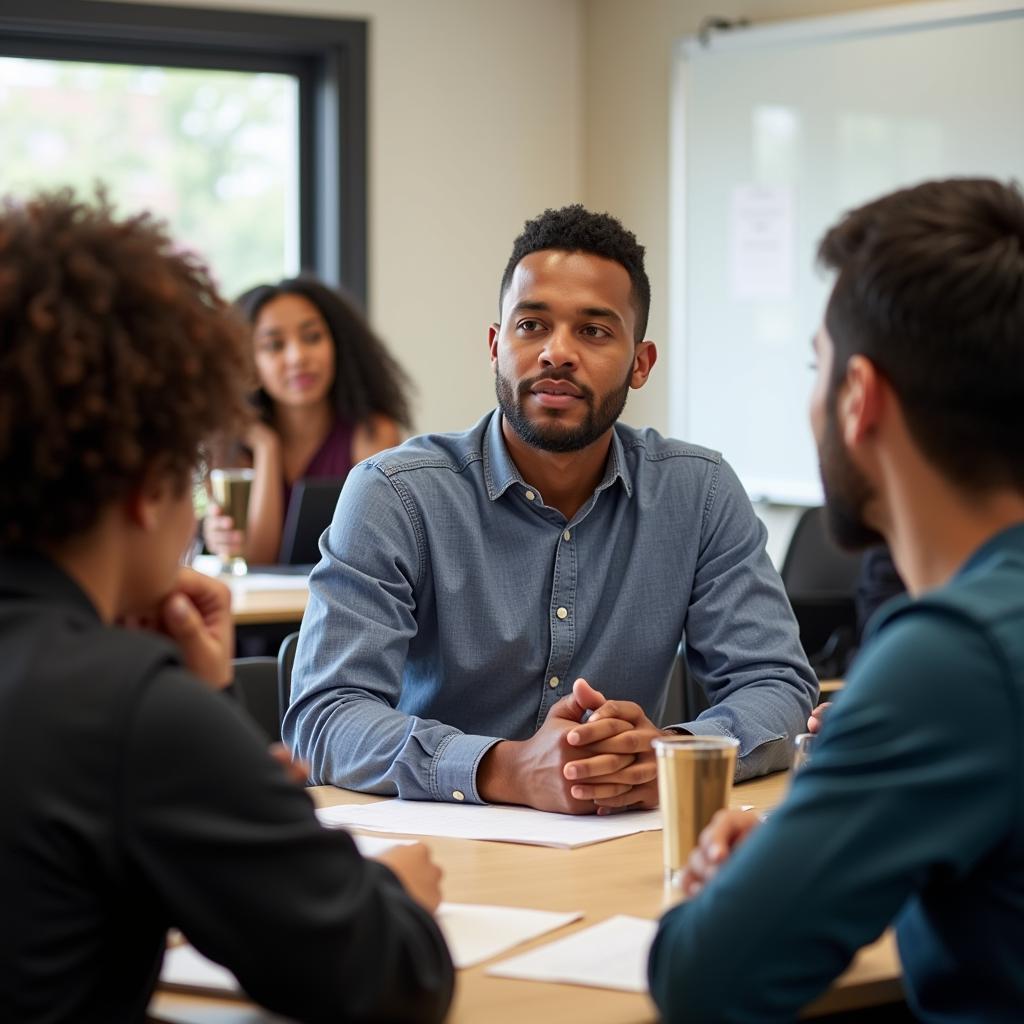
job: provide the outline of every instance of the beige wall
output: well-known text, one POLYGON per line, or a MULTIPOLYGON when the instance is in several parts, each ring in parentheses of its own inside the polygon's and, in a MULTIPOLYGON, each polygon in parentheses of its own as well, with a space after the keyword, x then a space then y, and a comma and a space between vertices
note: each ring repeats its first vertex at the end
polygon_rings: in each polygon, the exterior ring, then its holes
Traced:
MULTIPOLYGON (((659 342, 661 360, 644 389, 632 395, 623 418, 634 424, 648 424, 667 432, 672 398, 668 384, 671 353, 668 343, 669 307, 669 131, 672 46, 680 36, 694 34, 706 16, 745 18, 756 24, 888 5, 880 0, 587 0, 584 28, 585 64, 584 201, 593 208, 611 211, 632 228, 647 249, 647 265, 653 293, 649 336, 659 342)), ((757 510, 769 530, 768 552, 780 564, 799 511, 787 506, 760 505, 757 510)), ((692 438, 713 447, 715 438, 692 438)))
MULTIPOLYGON (((669 425, 668 361, 673 357, 668 349, 669 143, 671 59, 673 45, 680 36, 694 34, 705 17, 745 18, 755 24, 887 5, 879 0, 587 0, 585 23, 585 119, 584 200, 591 207, 610 210, 631 227, 646 248, 653 295, 649 335, 660 343, 661 362, 643 391, 632 396, 625 416, 630 422, 650 424, 665 432, 669 425)), ((714 438, 692 440, 714 446, 714 438)))
POLYGON ((192 6, 369 19, 369 306, 372 320, 417 384, 416 425, 419 430, 457 430, 474 422, 494 401, 485 332, 496 313, 498 283, 514 237, 526 219, 546 207, 582 198, 583 86, 583 0, 193 0, 192 6))

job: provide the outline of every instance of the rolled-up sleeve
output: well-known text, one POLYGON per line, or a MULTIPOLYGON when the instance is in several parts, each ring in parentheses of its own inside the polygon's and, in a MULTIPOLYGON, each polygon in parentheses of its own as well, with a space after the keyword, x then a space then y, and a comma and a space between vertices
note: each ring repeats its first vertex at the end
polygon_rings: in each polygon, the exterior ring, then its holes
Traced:
POLYGON ((269 757, 256 729, 230 704, 179 671, 167 670, 149 685, 139 703, 126 744, 121 797, 126 851, 181 929, 201 952, 233 971, 246 991, 262 1005, 300 1021, 416 1021, 429 1024, 442 1020, 453 995, 454 972, 445 942, 431 915, 407 894, 395 876, 384 865, 361 857, 347 833, 320 828, 306 793, 269 757))

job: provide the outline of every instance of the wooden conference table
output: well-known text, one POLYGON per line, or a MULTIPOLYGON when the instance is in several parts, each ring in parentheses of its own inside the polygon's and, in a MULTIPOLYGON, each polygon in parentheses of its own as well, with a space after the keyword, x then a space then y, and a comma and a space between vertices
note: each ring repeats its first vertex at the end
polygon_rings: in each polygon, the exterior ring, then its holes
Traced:
POLYGON ((232 586, 232 618, 235 624, 243 626, 297 623, 301 621, 308 599, 308 588, 297 588, 293 590, 241 590, 232 586))
MULTIPOLYGON (((651 832, 570 850, 481 841, 427 837, 423 839, 444 871, 444 898, 454 902, 522 906, 562 911, 583 910, 583 920, 502 954, 500 960, 620 913, 656 918, 671 904, 662 883, 661 832, 651 832)), ((656 1009, 647 996, 606 989, 495 978, 484 974, 490 962, 458 972, 455 1000, 448 1019, 455 1024, 519 1024, 523 1021, 601 1024, 634 1024, 657 1021, 656 1009)), ((848 970, 806 1012, 810 1017, 901 1001, 900 969, 893 936, 888 932, 879 941, 861 951, 848 970)), ((260 1024, 277 1019, 240 1001, 158 993, 150 1007, 152 1020, 177 1024, 260 1024)), ((788 777, 782 773, 735 786, 732 806, 751 804, 761 811, 778 805, 784 794, 788 777)), ((328 787, 315 787, 309 791, 318 805, 371 802, 379 798, 328 787)))
POLYGON ((232 589, 232 619, 236 626, 258 626, 278 624, 297 624, 301 621, 308 599, 308 586, 304 577, 288 577, 283 575, 261 576, 257 568, 250 577, 235 578, 225 575, 218 576, 232 589))

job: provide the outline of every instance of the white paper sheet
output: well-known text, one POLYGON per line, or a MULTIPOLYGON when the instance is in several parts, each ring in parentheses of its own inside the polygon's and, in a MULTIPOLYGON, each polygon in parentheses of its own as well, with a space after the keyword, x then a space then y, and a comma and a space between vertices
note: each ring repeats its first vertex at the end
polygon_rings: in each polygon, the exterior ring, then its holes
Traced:
POLYGON ((646 968, 648 953, 657 929, 657 921, 617 914, 603 922, 489 967, 486 974, 515 979, 564 983, 637 992, 647 992, 646 968))
POLYGON ((197 571, 209 576, 214 577, 219 576, 221 569, 221 562, 218 556, 210 554, 198 554, 191 560, 191 567, 197 571))
POLYGON ((438 908, 437 921, 449 946, 455 966, 459 968, 470 967, 538 936, 582 918, 582 912, 557 912, 513 907, 444 903, 438 908))
POLYGON ((365 857, 377 857, 393 847, 415 844, 415 840, 387 838, 354 834, 352 837, 359 852, 365 857))
POLYGON ((191 563, 191 567, 208 576, 220 578, 230 586, 233 592, 266 591, 300 591, 308 589, 308 573, 264 572, 250 572, 243 576, 221 575, 222 563, 217 555, 202 554, 196 556, 191 563))
POLYGON ((317 810, 318 819, 327 827, 349 827, 406 834, 499 841, 570 849, 661 828, 661 817, 659 811, 636 811, 604 816, 591 815, 581 816, 559 814, 518 807, 468 805, 394 799, 371 804, 355 805, 345 804, 317 810))
POLYGON ((190 943, 169 948, 165 953, 161 974, 161 982, 166 985, 224 993, 237 994, 240 990, 234 975, 226 968, 213 962, 201 954, 190 943))
POLYGON ((734 299, 763 299, 788 300, 793 294, 795 265, 793 195, 791 188, 756 185, 738 185, 732 191, 730 243, 732 294, 734 299))
MULTIPOLYGON (((449 947, 455 966, 460 969, 472 966, 543 934, 564 926, 582 917, 580 911, 558 912, 510 907, 451 903, 442 903, 437 912, 437 921, 449 947)), ((209 960, 187 943, 167 950, 161 973, 162 984, 223 994, 237 994, 240 989, 236 979, 229 970, 209 960)), ((367 837, 357 837, 361 850, 364 841, 369 840, 369 848, 404 845, 401 841, 391 841, 367 837)))
POLYGON ((233 592, 240 593, 278 591, 307 591, 309 584, 307 574, 250 573, 240 577, 222 577, 228 584, 233 592))

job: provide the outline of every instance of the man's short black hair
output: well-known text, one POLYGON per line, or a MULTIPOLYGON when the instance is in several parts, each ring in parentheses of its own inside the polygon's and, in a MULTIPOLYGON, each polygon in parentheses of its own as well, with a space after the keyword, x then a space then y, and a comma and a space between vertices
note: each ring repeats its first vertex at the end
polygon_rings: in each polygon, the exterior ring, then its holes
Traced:
POLYGON ((833 399, 843 381, 849 358, 857 353, 869 358, 890 383, 900 401, 909 431, 928 459, 956 485, 982 490, 1008 486, 1024 491, 1024 197, 1018 187, 987 179, 950 179, 901 190, 852 211, 825 235, 818 250, 821 263, 838 272, 824 320, 835 349, 830 389, 833 399))
POLYGON ((499 295, 499 317, 502 302, 516 267, 523 258, 535 252, 547 250, 593 254, 619 263, 626 269, 632 284, 632 300, 636 316, 635 339, 638 343, 645 338, 650 304, 650 285, 644 266, 644 247, 638 243, 636 237, 615 218, 606 213, 594 213, 587 210, 579 203, 556 209, 547 209, 539 216, 525 223, 523 230, 514 242, 512 253, 503 273, 499 295))

